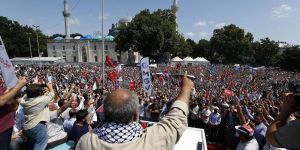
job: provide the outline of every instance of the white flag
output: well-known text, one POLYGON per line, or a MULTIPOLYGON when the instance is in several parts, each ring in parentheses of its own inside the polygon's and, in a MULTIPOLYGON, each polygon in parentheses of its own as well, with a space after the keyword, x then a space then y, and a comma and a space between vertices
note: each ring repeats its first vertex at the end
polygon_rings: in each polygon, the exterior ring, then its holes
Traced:
POLYGON ((48 83, 51 83, 52 85, 52 76, 50 75, 49 77, 47 73, 47 77, 48 83))
POLYGON ((147 96, 151 96, 152 90, 151 78, 150 74, 151 75, 149 67, 149 57, 146 57, 142 59, 141 60, 140 64, 141 68, 141 72, 143 84, 144 90, 147 94, 147 96))
POLYGON ((92 87, 92 90, 96 90, 97 88, 96 82, 95 81, 92 87))
POLYGON ((35 80, 34 78, 33 84, 38 84, 38 76, 36 74, 35 80))
POLYGON ((5 83, 7 87, 14 87, 16 84, 18 80, 15 73, 15 69, 10 60, 8 56, 3 42, 1 36, 0 37, 0 65, 2 73, 2 75, 4 79, 5 83))

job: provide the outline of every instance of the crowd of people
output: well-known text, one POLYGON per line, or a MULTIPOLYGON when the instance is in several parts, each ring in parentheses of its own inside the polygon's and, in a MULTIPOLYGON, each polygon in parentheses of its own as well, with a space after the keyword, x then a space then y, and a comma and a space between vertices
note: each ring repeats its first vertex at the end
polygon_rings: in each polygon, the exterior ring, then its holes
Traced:
MULTIPOLYGON (((40 66, 34 65, 22 65, 16 66, 16 75, 23 78, 17 85, 28 86, 26 90, 8 98, 0 107, 0 126, 1 142, 7 138, 6 143, 1 143, 4 149, 42 149, 54 147, 67 141, 74 141, 70 145, 75 148, 81 136, 98 127, 104 126, 105 115, 103 113, 103 104, 108 94, 120 88, 126 88, 136 93, 139 99, 138 114, 139 119, 144 128, 143 121, 158 122, 169 112, 171 107, 181 90, 181 82, 182 76, 186 70, 194 83, 194 90, 192 90, 189 105, 188 126, 205 130, 207 141, 222 145, 230 149, 243 149, 246 145, 252 149, 270 149, 275 148, 266 142, 266 136, 267 128, 281 110, 280 106, 283 102, 283 94, 289 91, 289 84, 300 79, 300 73, 283 71, 277 68, 267 68, 263 67, 255 68, 248 66, 218 65, 160 65, 156 68, 151 68, 152 90, 152 95, 145 94, 141 80, 140 67, 120 66, 113 68, 106 67, 104 85, 100 66, 89 64, 74 65, 62 64, 53 64, 40 66)), ((16 92, 21 89, 20 87, 10 88, 5 87, 4 79, 1 79, 0 94, 16 92)), ((289 122, 299 117, 297 114, 291 114, 289 122)))

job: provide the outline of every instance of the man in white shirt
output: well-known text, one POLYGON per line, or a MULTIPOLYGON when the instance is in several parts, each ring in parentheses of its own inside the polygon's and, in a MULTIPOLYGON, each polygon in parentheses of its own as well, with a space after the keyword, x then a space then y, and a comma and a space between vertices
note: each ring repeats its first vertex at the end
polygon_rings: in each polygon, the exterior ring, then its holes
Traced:
POLYGON ((258 143, 254 137, 254 131, 250 126, 245 124, 246 125, 241 126, 237 126, 236 129, 236 136, 239 137, 240 141, 236 149, 237 150, 259 150, 259 146, 258 143))
POLYGON ((48 136, 46 123, 50 121, 50 117, 49 108, 48 106, 49 102, 53 100, 55 95, 53 89, 52 84, 47 83, 49 84, 46 84, 49 91, 48 95, 43 95, 43 87, 40 85, 36 84, 32 84, 27 87, 26 95, 24 97, 21 101, 20 105, 24 108, 25 120, 24 127, 25 133, 32 145, 34 150, 38 150, 45 149, 47 145, 48 140, 48 136))

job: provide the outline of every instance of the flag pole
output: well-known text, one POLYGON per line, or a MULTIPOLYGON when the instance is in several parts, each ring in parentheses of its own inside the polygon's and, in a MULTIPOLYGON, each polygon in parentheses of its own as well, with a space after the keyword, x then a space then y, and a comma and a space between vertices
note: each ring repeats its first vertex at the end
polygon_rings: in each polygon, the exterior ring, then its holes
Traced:
POLYGON ((103 32, 104 28, 103 30, 104 26, 104 0, 102 0, 102 15, 101 19, 102 17, 101 21, 102 27, 101 25, 102 29, 102 32, 101 30, 102 36, 102 90, 104 90, 105 77, 104 73, 105 69, 104 58, 105 53, 104 55, 104 34, 103 32))

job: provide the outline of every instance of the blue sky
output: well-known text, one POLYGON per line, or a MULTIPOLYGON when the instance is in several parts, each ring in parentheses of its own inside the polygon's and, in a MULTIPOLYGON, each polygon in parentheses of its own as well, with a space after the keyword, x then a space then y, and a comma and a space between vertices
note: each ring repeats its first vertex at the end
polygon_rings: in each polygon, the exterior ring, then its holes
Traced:
MULTIPOLYGON (((300 0, 179 0, 178 24, 179 30, 186 38, 190 38, 196 41, 203 38, 209 39, 212 35, 213 30, 229 24, 235 24, 240 27, 253 34, 256 41, 265 37, 269 37, 273 40, 287 42, 293 44, 300 44, 300 0)), ((0 15, 19 22, 24 25, 39 25, 41 30, 48 35, 56 33, 64 33, 64 25, 62 13, 63 9, 63 0, 0 0, 0 15)), ((101 0, 69 0, 71 12, 71 33, 91 34, 101 30, 100 16, 101 8, 101 0)), ((121 17, 128 16, 133 16, 142 10, 147 8, 153 11, 159 8, 163 9, 171 7, 173 0, 105 0, 105 15, 104 19, 105 23, 105 33, 107 33, 112 23, 116 23, 121 17)))

